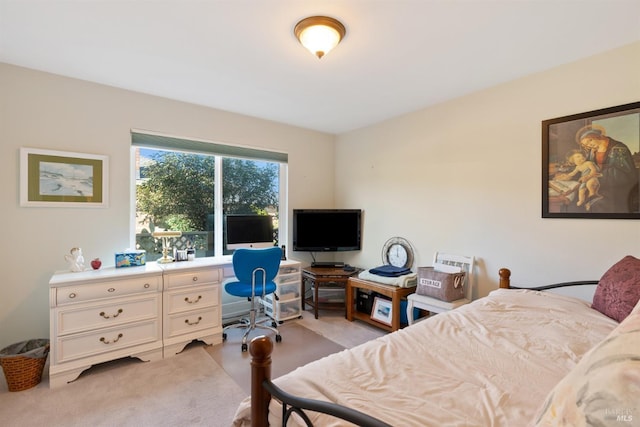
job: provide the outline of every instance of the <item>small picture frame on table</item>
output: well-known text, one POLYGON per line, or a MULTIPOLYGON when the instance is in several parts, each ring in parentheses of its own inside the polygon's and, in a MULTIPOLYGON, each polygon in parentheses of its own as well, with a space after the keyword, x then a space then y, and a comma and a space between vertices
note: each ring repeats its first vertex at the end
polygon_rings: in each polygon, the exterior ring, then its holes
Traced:
POLYGON ((371 313, 371 319, 389 326, 393 325, 392 324, 392 301, 384 299, 385 298, 375 297, 373 307, 371 313))

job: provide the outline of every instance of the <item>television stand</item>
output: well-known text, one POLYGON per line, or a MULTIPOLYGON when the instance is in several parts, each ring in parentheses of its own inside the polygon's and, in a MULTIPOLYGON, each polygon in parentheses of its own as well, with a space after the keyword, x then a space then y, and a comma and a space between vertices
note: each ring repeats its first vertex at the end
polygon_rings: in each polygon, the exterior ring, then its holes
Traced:
POLYGON ((346 313, 344 294, 348 279, 358 274, 362 270, 356 269, 353 271, 346 271, 342 268, 327 268, 307 267, 302 270, 301 292, 302 298, 302 310, 304 311, 307 305, 313 308, 314 317, 318 320, 318 309, 327 309, 342 310, 346 313), (328 291, 333 291, 342 296, 336 300, 323 302, 321 296, 328 291))
POLYGON ((344 264, 345 263, 337 261, 339 262, 312 262, 311 267, 316 268, 344 268, 344 264))

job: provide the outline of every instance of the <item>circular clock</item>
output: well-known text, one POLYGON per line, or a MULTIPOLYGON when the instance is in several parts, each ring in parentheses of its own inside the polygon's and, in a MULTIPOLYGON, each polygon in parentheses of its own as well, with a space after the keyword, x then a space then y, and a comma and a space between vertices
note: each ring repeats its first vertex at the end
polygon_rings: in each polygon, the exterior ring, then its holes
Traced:
POLYGON ((413 249, 409 241, 401 237, 393 237, 385 242, 382 252, 382 257, 384 264, 389 264, 396 267, 411 268, 413 264, 414 258, 413 249))

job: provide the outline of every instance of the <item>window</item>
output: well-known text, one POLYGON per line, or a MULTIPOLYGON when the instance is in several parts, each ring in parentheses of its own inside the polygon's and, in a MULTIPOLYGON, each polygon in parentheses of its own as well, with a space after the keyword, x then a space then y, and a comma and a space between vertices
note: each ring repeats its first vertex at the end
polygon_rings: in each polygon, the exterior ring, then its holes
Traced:
POLYGON ((167 230, 182 231, 182 236, 173 240, 172 245, 176 250, 195 247, 197 257, 229 255, 234 251, 226 247, 225 219, 227 215, 249 214, 269 215, 273 222, 273 245, 279 245, 281 229, 287 230, 280 211, 286 212, 286 155, 271 152, 136 132, 132 132, 132 152, 134 160, 135 194, 134 212, 135 248, 146 250, 148 262, 162 257, 162 242, 150 234, 155 231, 167 230))

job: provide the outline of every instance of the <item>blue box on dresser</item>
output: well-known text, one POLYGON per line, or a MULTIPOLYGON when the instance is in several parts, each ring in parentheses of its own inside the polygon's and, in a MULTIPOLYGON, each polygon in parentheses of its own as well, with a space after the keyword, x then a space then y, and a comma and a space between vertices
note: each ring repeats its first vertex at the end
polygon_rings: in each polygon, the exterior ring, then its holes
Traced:
POLYGON ((115 266, 116 268, 136 266, 141 266, 146 264, 146 251, 142 250, 137 250, 135 251, 128 251, 117 253, 115 255, 115 266))

